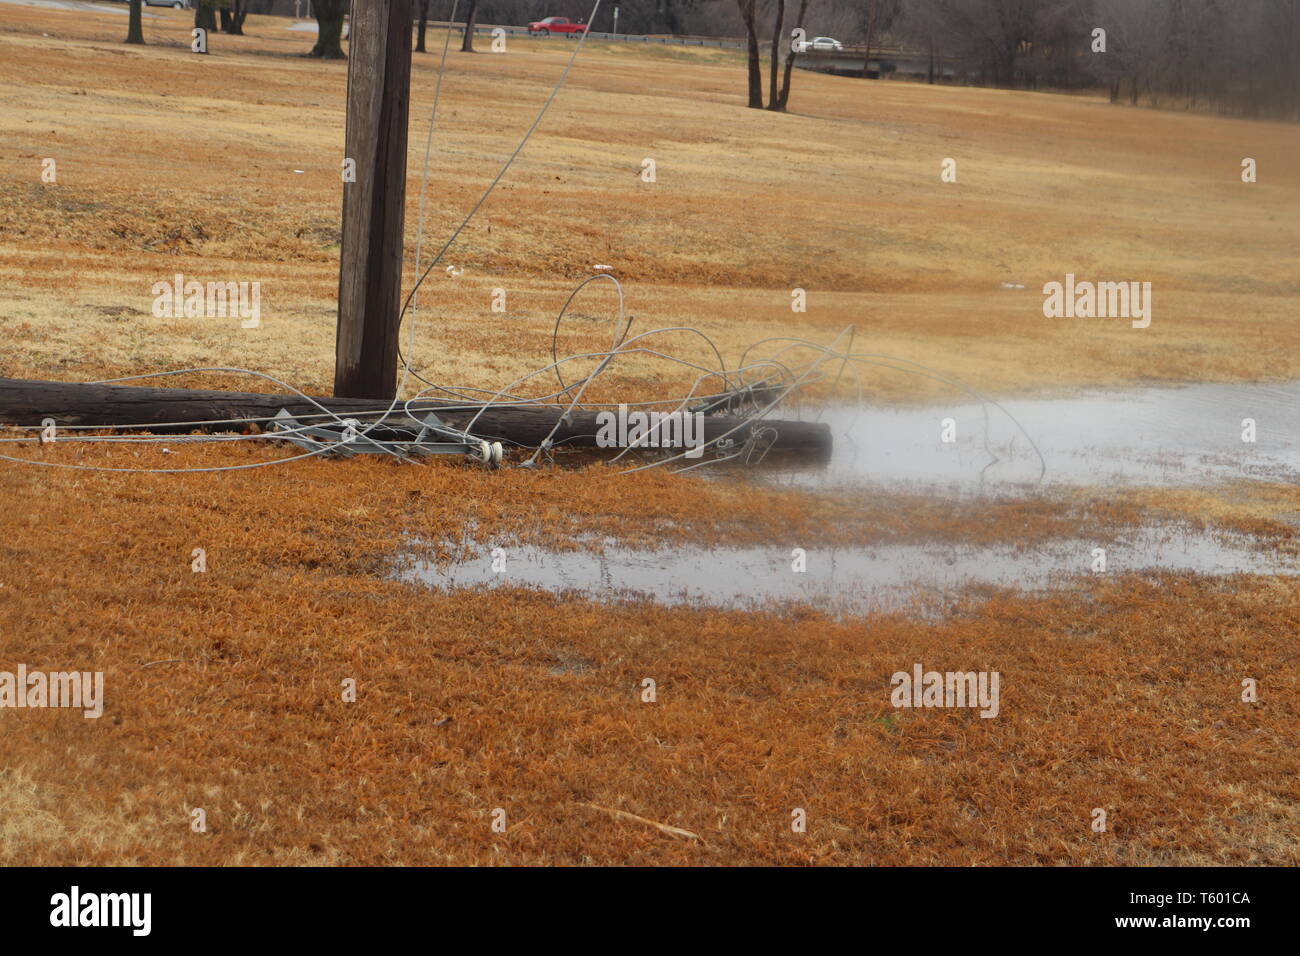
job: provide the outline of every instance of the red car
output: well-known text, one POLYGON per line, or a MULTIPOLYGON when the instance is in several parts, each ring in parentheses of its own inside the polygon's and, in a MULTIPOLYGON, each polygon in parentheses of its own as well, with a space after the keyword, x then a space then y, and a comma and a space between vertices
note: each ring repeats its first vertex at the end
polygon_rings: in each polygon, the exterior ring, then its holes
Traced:
POLYGON ((575 23, 563 17, 547 17, 540 21, 528 23, 529 34, 548 35, 552 33, 563 34, 587 33, 588 26, 581 22, 575 23))

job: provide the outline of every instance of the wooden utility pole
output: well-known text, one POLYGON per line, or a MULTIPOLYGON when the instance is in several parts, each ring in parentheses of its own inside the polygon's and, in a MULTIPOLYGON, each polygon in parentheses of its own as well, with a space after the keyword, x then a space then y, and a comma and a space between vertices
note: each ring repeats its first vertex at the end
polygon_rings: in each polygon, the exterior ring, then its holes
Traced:
POLYGON ((337 397, 390 399, 395 396, 401 288, 412 28, 412 0, 352 0, 351 7, 341 251, 334 392, 337 397))

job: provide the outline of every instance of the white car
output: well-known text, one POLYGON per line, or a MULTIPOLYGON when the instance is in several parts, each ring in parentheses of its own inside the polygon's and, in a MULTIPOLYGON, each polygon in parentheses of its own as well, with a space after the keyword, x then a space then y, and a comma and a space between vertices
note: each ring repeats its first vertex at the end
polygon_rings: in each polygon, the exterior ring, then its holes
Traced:
POLYGON ((795 52, 817 51, 822 52, 836 52, 844 50, 841 42, 833 38, 827 37, 817 37, 809 41, 803 41, 794 45, 795 52))
POLYGON ((142 7, 155 6, 169 6, 175 9, 181 9, 189 7, 189 0, 142 0, 142 7))

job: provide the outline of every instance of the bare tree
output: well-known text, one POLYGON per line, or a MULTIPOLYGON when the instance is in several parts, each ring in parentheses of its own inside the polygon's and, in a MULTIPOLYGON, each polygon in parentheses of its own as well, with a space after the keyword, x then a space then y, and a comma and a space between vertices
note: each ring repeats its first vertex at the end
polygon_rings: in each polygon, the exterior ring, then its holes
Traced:
POLYGON ((1094 54, 1095 74, 1108 85, 1112 101, 1119 99, 1123 82, 1128 82, 1130 104, 1137 105, 1140 85, 1151 83, 1158 64, 1164 55, 1167 4, 1161 0, 1095 0, 1093 12, 1096 22, 1095 27, 1106 31, 1106 48, 1104 53, 1094 54))
MULTIPOLYGON (((787 54, 784 65, 783 79, 779 99, 779 110, 785 111, 788 104, 793 67, 797 51, 787 42, 787 54)), ((795 29, 803 29, 810 0, 800 0, 799 10, 795 20, 795 29)))
POLYGON ((783 36, 785 5, 785 0, 776 0, 775 17, 770 50, 770 81, 768 101, 768 109, 776 111, 782 109, 779 93, 778 82, 780 63, 780 46, 783 36))
POLYGON ((868 75, 870 67, 871 46, 880 34, 889 29, 901 11, 902 4, 901 0, 860 0, 861 28, 864 34, 864 48, 863 77, 868 75))
POLYGON ((429 0, 420 0, 420 7, 415 52, 426 53, 425 42, 429 0))
POLYGON ((242 26, 247 16, 247 0, 228 0, 228 5, 223 5, 220 9, 220 29, 222 33, 234 35, 243 35, 242 26))
POLYGON ((748 107, 759 109, 764 108, 762 86, 761 63, 756 21, 756 0, 737 0, 742 18, 744 22, 747 36, 748 102, 748 107))
POLYGON ((217 25, 215 0, 195 0, 194 13, 194 27, 205 30, 209 35, 217 31, 217 25))
POLYGON ((470 4, 466 22, 465 31, 461 50, 464 52, 474 52, 473 46, 474 34, 478 14, 479 0, 470 0, 470 4))
POLYGON ((142 28, 142 0, 129 0, 129 11, 128 34, 125 42, 129 44, 144 44, 142 28))
POLYGON ((348 7, 348 0, 312 0, 312 11, 318 24, 318 37, 316 43, 308 55, 322 58, 335 59, 346 58, 341 46, 341 39, 344 17, 348 7))
POLYGON ((1032 45, 1036 9, 1041 0, 916 0, 908 6, 913 26, 944 55, 969 55, 978 60, 982 77, 996 86, 1013 86, 1022 78, 1017 65, 1022 51, 1032 45))

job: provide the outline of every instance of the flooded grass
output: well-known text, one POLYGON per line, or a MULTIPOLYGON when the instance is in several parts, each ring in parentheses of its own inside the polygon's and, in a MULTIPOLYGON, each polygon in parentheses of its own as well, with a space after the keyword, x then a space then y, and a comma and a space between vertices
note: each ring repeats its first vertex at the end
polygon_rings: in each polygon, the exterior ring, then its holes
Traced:
POLYGON ((1249 536, 1207 532, 1187 527, 1153 526, 1133 529, 1101 554, 1094 540, 1072 539, 1037 545, 902 544, 807 550, 801 559, 794 550, 775 547, 670 547, 634 550, 608 539, 587 550, 551 550, 537 546, 452 548, 460 554, 448 562, 407 556, 400 561, 396 577, 444 591, 478 588, 529 588, 557 595, 614 602, 652 602, 672 606, 748 609, 795 603, 831 613, 866 614, 906 610, 931 611, 977 586, 1036 593, 1088 575, 1163 572, 1223 576, 1237 573, 1300 575, 1300 560, 1276 549, 1262 549, 1249 536))
MULTIPOLYGON (((888 83, 862 88, 832 77, 800 76, 790 116, 746 109, 734 67, 676 61, 671 83, 645 84, 644 51, 595 45, 503 186, 453 252, 462 277, 438 277, 412 360, 430 380, 495 388, 549 361, 555 313, 592 262, 616 265, 638 325, 701 327, 729 359, 768 335, 828 340, 855 322, 878 352, 914 357, 997 395, 1083 384, 1135 387, 1061 402, 1006 402, 1048 458, 1042 492, 1027 447, 998 419, 989 443, 1007 460, 985 470, 978 405, 883 406, 939 398, 937 383, 897 374, 863 384, 881 412, 836 424, 852 438, 828 472, 789 479, 696 481, 655 471, 619 478, 610 467, 488 472, 447 463, 412 469, 368 459, 164 477, 19 466, 0 468, 0 667, 103 670, 109 690, 103 721, 36 712, 4 721, 0 860, 38 865, 479 864, 1291 864, 1300 860, 1296 740, 1300 579, 1278 554, 1297 525, 1294 392, 1205 393, 1132 386, 1153 381, 1294 381, 1300 374, 1300 325, 1294 320, 1295 166, 1275 161, 1246 202, 1221 147, 1245 127, 1239 120, 1105 108, 1089 98, 888 83), (1042 320, 1034 284, 1066 263, 1106 260, 1162 280, 1153 328, 1042 320), (891 707, 890 674, 917 664, 997 670, 1007 694, 999 718, 891 707), (809 605, 858 600, 884 606, 906 589, 955 590, 965 613, 831 617, 809 605), (462 540, 445 587, 393 581, 390 556, 410 541, 462 540), (977 180, 952 190, 921 185, 916 156, 943 156, 954 137, 977 180), (726 602, 786 593, 800 613, 768 614, 689 604, 706 587, 726 602), (652 193, 634 181, 647 130, 663 132, 664 180, 652 193), (494 541, 537 549, 505 548, 510 591, 480 584, 494 541), (773 121, 815 148, 793 163, 773 152, 773 121), (594 569, 571 543, 580 534, 605 543, 594 569), (1109 833, 1090 830, 1088 808, 1115 809, 1109 833), (488 312, 491 289, 510 285, 509 314, 488 312), (809 808, 809 832, 791 840, 793 805, 809 808), (190 834, 185 808, 206 809, 209 832, 190 834), (492 808, 510 808, 509 833, 491 832, 492 808), (791 287, 809 289, 809 312, 791 313, 791 287), (676 605, 626 594, 629 585, 679 598, 676 605), (1242 417, 1257 419, 1258 443, 1239 443, 1242 417), (1240 699, 1245 677, 1262 682, 1258 705, 1240 699), (700 834, 678 840, 631 817, 700 834), (1108 548, 1108 573, 1091 573, 1095 546, 1108 548), (956 443, 938 442, 942 417, 955 419, 956 443), (808 572, 791 571, 793 547, 807 548, 808 572)), ((314 393, 332 382, 338 262, 326 224, 336 220, 346 67, 303 58, 311 37, 253 15, 243 37, 220 37, 220 85, 194 71, 190 12, 151 8, 148 47, 123 49, 123 19, 5 4, 0 42, 11 149, 0 191, 0 345, 8 375, 86 380, 197 365, 259 368, 314 393), (208 319, 153 321, 149 288, 174 273, 264 280, 269 319, 256 337, 208 319), (47 144, 57 148, 60 182, 32 191, 47 144), (176 128, 203 128, 204 150, 176 150, 176 128), (241 157, 231 175, 209 175, 213 154, 241 157)), ((513 43, 511 56, 458 58, 443 89, 436 184, 449 197, 476 195, 556 80, 564 46, 513 43)), ((199 445, 146 449, 100 444, 24 448, 42 461, 111 467, 248 466, 265 448, 199 445)), ((694 377, 645 358, 613 366, 586 397, 594 402, 682 395, 694 377)), ((1294 156, 1295 124, 1249 123, 1255 155, 1294 156)), ((572 321, 561 336, 566 353, 607 348, 608 323, 572 321)), ((429 115, 437 57, 414 60, 411 117, 429 115)), ((425 236, 445 235, 459 212, 436 205, 425 236)), ((232 388, 228 375, 185 381, 186 386, 232 388)), ((613 303, 594 297, 580 311, 609 317, 613 303)), ((711 362, 695 340, 671 350, 711 362)))
POLYGON ((789 475, 789 482, 813 485, 863 483, 964 492, 1013 489, 1038 485, 1190 487, 1244 478, 1300 483, 1300 382, 1281 385, 1226 384, 1117 390, 1091 390, 1069 398, 1005 399, 998 406, 967 402, 948 405, 832 407, 821 418, 832 426, 835 443, 834 457, 827 471, 789 475), (1254 441, 1243 440, 1253 423, 1254 441), (944 441, 945 428, 953 440, 944 441))

